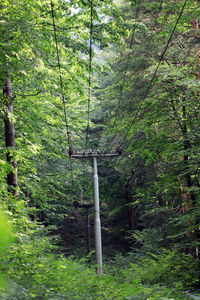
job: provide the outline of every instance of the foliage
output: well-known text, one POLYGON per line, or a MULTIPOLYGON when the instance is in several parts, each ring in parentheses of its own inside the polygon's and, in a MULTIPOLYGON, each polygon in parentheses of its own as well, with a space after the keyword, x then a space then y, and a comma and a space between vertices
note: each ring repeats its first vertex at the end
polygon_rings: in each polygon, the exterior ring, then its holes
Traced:
MULTIPOLYGON (((163 287, 155 286, 149 287, 141 285, 141 280, 139 274, 141 275, 139 266, 134 265, 119 272, 117 268, 118 275, 112 275, 111 272, 106 271, 102 277, 96 276, 94 268, 89 267, 84 261, 76 261, 72 258, 66 258, 62 256, 56 256, 52 252, 52 247, 47 239, 42 237, 40 232, 40 237, 35 235, 31 239, 30 235, 13 245, 10 250, 7 266, 4 269, 9 276, 10 280, 8 289, 4 289, 3 295, 5 299, 66 299, 148 299, 161 299, 160 297, 167 299, 177 294, 174 291, 163 287)), ((184 298, 184 294, 180 294, 184 298)))
MULTIPOLYGON (((122 16, 130 23, 140 22, 144 25, 130 31, 125 38, 124 50, 114 59, 109 62, 113 72, 103 77, 101 87, 97 94, 101 106, 101 113, 104 117, 107 131, 103 132, 101 144, 115 147, 113 143, 118 143, 127 156, 118 161, 117 166, 113 164, 113 172, 119 172, 120 184, 124 192, 120 197, 119 201, 109 203, 109 210, 114 209, 120 216, 126 204, 129 223, 135 223, 128 227, 135 233, 132 243, 133 248, 142 247, 143 251, 147 250, 159 254, 161 248, 166 247, 171 250, 174 246, 187 252, 194 253, 199 246, 199 221, 198 217, 199 207, 199 138, 199 82, 195 76, 198 69, 197 55, 194 50, 197 48, 198 32, 191 27, 191 19, 196 18, 197 2, 188 2, 178 23, 174 34, 163 57, 161 56, 183 5, 183 1, 178 2, 156 1, 137 1, 131 3, 131 8, 127 5, 130 1, 123 1, 120 7, 122 16)), ((117 187, 113 188, 108 181, 103 189, 112 191, 118 197, 117 187)))
MULTIPOLYGON (((0 212, 0 252, 4 254, 5 257, 6 255, 6 251, 11 241, 12 234, 11 233, 11 227, 8 219, 5 212, 4 213, 3 209, 1 205, 0 212)), ((6 280, 5 275, 3 272, 0 272, 0 292, 2 291, 6 284, 6 280)))
POLYGON ((0 86, 4 87, 7 77, 11 77, 12 82, 16 139, 16 149, 9 149, 16 157, 18 164, 19 197, 15 198, 8 191, 6 176, 13 170, 12 165, 6 162, 6 151, 4 141, 4 118, 7 113, 3 96, 0 103, 0 203, 3 209, 0 213, 0 257, 2 261, 0 271, 8 277, 8 287, 1 285, 1 296, 7 299, 135 299, 189 299, 185 291, 199 284, 199 266, 194 258, 200 246, 199 225, 199 187, 199 109, 198 52, 199 30, 192 28, 191 21, 198 20, 198 1, 188 0, 173 36, 169 38, 185 1, 165 1, 114 1, 110 0, 98 1, 68 1, 56 0, 52 3, 56 26, 52 26, 52 11, 50 3, 38 0, 3 0, 0 6, 0 65, 1 69, 0 86), (82 253, 84 218, 83 210, 72 207, 74 200, 81 202, 80 194, 84 192, 86 198, 93 198, 92 173, 92 162, 71 161, 68 155, 68 143, 65 130, 70 131, 74 150, 92 150, 112 151, 116 144, 124 149, 119 158, 99 163, 99 167, 103 240, 108 263, 105 267, 105 274, 101 277, 96 276, 94 268, 88 265, 88 259, 80 261, 62 254, 69 252, 70 236, 75 239, 73 253, 82 253), (133 250, 132 258, 119 258, 109 262, 117 252, 127 252, 133 250), (89 100, 88 85, 93 96, 89 100), (88 149, 85 136, 89 133, 88 149), (92 55, 91 73, 89 59, 92 55), (67 122, 63 113, 66 108, 67 122), (93 25, 91 29, 91 6, 93 25), (92 52, 89 46, 92 41, 92 52), (168 50, 162 55, 164 49, 168 50))
MULTIPOLYGON (((15 237, 9 248, 7 242, 3 246, 5 251, 1 251, 1 262, 0 270, 7 278, 7 285, 1 287, 1 292, 0 294, 3 299, 61 299, 142 299, 156 299, 160 298, 166 299, 174 297, 185 299, 184 293, 180 294, 166 287, 144 285, 141 283, 157 283, 159 276, 156 278, 149 277, 149 269, 159 271, 158 267, 159 263, 174 261, 174 258, 168 252, 168 257, 164 261, 164 255, 160 260, 156 266, 149 260, 144 260, 146 263, 142 266, 138 264, 123 263, 124 258, 120 257, 113 263, 105 264, 103 277, 96 275, 95 268, 88 265, 88 258, 77 260, 73 257, 66 257, 56 254, 57 248, 46 235, 46 231, 44 227, 34 222, 30 222, 24 202, 17 201, 13 198, 11 207, 15 207, 15 213, 10 215, 10 221, 12 224, 12 230, 15 237), (143 278, 143 274, 147 274, 143 278)), ((188 266, 188 260, 185 256, 185 265, 181 267, 177 262, 178 271, 175 270, 173 279, 182 272, 182 268, 188 266)), ((7 220, 3 219, 2 227, 8 231, 7 220)), ((160 269, 160 276, 167 274, 160 269)), ((166 266, 168 272, 170 267, 166 266)), ((164 283, 169 284, 166 279, 164 283)))
POLYGON ((198 285, 199 279, 199 272, 198 270, 199 266, 198 261, 191 256, 175 251, 171 251, 163 249, 162 253, 158 255, 153 255, 149 254, 149 257, 142 257, 142 259, 137 260, 137 264, 131 264, 131 268, 130 274, 132 272, 137 275, 135 276, 140 278, 143 284, 161 284, 171 287, 173 287, 177 290, 184 290, 190 289, 198 285), (137 268, 139 264, 140 268, 137 268))

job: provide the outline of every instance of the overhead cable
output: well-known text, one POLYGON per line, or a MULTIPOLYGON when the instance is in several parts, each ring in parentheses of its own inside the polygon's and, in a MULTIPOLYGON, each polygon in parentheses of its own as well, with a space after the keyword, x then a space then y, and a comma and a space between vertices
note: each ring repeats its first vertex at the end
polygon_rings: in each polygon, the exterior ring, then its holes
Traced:
MULTIPOLYGON (((119 111, 122 98, 124 90, 124 85, 126 80, 128 67, 129 66, 129 62, 131 57, 131 52, 129 51, 126 61, 125 65, 125 69, 123 77, 122 82, 119 89, 119 97, 117 107, 114 113, 116 115, 118 112, 119 111)), ((134 44, 135 28, 132 31, 131 37, 130 40, 129 49, 131 50, 134 44)), ((110 144, 110 143, 113 139, 112 135, 114 128, 116 124, 116 120, 115 120, 113 125, 111 129, 110 138, 107 143, 110 144)), ((138 18, 138 14, 140 2, 140 0, 139 0, 137 4, 135 15, 135 23, 137 19, 138 18)))
POLYGON ((70 163, 71 176, 72 180, 72 185, 73 183, 73 171, 71 159, 71 155, 73 151, 72 148, 71 136, 70 136, 68 120, 67 121, 66 103, 64 93, 63 81, 61 69, 60 59, 59 55, 58 42, 56 30, 55 20, 54 13, 53 4, 52 0, 51 1, 51 10, 53 26, 55 42, 56 46, 57 62, 58 63, 59 75, 61 91, 61 97, 63 105, 64 115, 65 124, 69 147, 70 163))
POLYGON ((87 150, 88 146, 89 136, 90 118, 90 113, 91 95, 91 88, 92 64, 92 44, 93 26, 93 4, 94 3, 90 2, 91 6, 90 7, 90 33, 89 50, 89 68, 88 89, 88 102, 87 119, 86 137, 85 146, 85 151, 87 150))
POLYGON ((143 97, 140 102, 139 106, 130 125, 128 129, 120 146, 122 147, 123 146, 130 131, 137 117, 142 105, 144 101, 147 97, 148 95, 159 68, 166 52, 168 48, 173 36, 179 21, 182 15, 188 0, 185 0, 185 1, 179 14, 172 31, 168 40, 163 50, 158 63, 155 70, 153 75, 150 81, 143 97))

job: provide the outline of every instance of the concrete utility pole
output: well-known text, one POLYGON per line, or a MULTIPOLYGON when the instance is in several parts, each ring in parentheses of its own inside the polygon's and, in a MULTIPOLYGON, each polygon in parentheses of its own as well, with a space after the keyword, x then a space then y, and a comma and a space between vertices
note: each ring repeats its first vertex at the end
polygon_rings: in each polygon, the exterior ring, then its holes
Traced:
POLYGON ((95 238, 96 258, 97 270, 97 274, 102 275, 102 250, 101 231, 100 210, 99 203, 99 190, 98 175, 97 158, 109 158, 121 155, 117 152, 109 153, 94 153, 96 152, 86 153, 87 152, 82 153, 78 152, 80 153, 75 153, 71 155, 71 158, 82 159, 93 159, 94 173, 94 182, 95 212, 95 238))

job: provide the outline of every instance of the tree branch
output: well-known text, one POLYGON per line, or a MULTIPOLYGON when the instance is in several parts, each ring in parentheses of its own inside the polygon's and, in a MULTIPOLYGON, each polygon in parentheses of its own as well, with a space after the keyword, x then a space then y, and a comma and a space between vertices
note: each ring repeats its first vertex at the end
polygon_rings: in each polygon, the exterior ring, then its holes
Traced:
POLYGON ((21 94, 15 93, 14 99, 16 96, 25 97, 29 97, 36 96, 42 92, 40 91, 39 91, 35 94, 21 94))

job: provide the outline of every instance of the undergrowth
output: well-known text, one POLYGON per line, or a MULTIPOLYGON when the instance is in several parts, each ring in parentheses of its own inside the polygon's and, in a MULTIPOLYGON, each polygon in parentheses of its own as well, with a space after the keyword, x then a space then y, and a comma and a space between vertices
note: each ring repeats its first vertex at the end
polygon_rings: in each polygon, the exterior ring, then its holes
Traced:
POLYGON ((9 248, 4 265, 1 269, 7 274, 8 281, 7 286, 1 289, 1 299, 17 300, 32 299, 44 300, 51 299, 104 299, 159 299, 188 299, 186 293, 179 291, 174 287, 168 287, 161 285, 158 278, 153 280, 153 268, 156 272, 155 266, 148 261, 142 266, 137 264, 129 263, 123 267, 123 259, 117 259, 116 263, 106 264, 104 268, 104 275, 101 277, 96 275, 95 268, 88 265, 87 260, 76 261, 74 258, 66 258, 61 255, 56 255, 52 253, 52 246, 48 239, 44 237, 35 237, 23 239, 14 244, 9 248))
POLYGON ((4 206, 4 212, 1 210, 2 217, 0 223, 0 241, 5 241, 0 243, 0 257, 1 261, 0 270, 0 274, 4 274, 4 281, 0 280, 0 299, 5 300, 19 300, 36 299, 40 300, 83 299, 114 299, 118 300, 149 299, 189 299, 188 291, 198 280, 198 275, 196 262, 190 257, 186 255, 164 250, 160 256, 141 258, 136 256, 128 257, 117 256, 115 259, 104 264, 104 273, 102 277, 95 274, 95 266, 90 265, 87 258, 78 260, 72 257, 67 258, 62 255, 58 255, 56 247, 47 236, 45 228, 35 223, 30 221, 22 202, 19 202, 15 207, 15 211, 12 215, 4 206), (5 231, 8 227, 13 229, 5 231))

